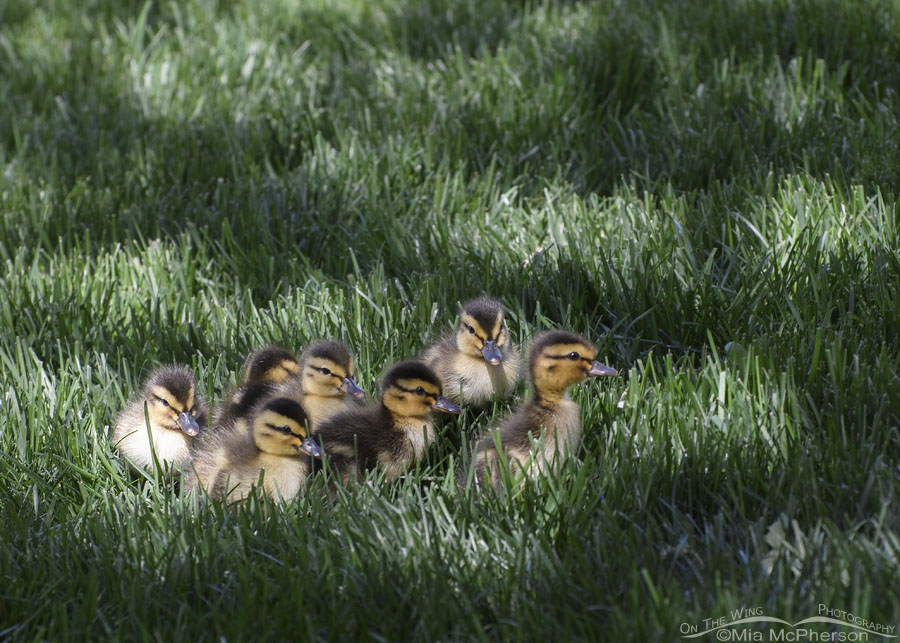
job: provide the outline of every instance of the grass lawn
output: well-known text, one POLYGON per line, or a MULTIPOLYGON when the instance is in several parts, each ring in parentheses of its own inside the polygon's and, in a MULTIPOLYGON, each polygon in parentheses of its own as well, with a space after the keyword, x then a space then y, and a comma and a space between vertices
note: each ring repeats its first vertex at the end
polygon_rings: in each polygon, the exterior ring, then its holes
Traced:
MULTIPOLYGON (((900 624, 900 139, 900 5, 890 0, 619 2, 193 0, 170 2, 0 0, 0 640, 677 640, 743 608, 793 623, 820 614, 820 604, 888 627, 900 624), (316 337, 339 337, 357 352, 358 382, 373 396, 380 373, 452 327, 458 303, 485 292, 503 299, 513 335, 523 344, 544 328, 562 327, 587 335, 621 376, 577 387, 585 430, 580 464, 501 503, 461 492, 454 486, 463 445, 510 410, 504 403, 447 425, 426 462, 391 486, 373 478, 326 500, 320 479, 300 503, 281 509, 259 498, 234 511, 212 501, 196 510, 162 477, 131 479, 105 440, 110 424, 145 374, 159 363, 189 363, 212 400, 233 384, 245 353, 268 341, 300 349, 316 337)), ((825 633, 860 631, 816 624, 825 633)))

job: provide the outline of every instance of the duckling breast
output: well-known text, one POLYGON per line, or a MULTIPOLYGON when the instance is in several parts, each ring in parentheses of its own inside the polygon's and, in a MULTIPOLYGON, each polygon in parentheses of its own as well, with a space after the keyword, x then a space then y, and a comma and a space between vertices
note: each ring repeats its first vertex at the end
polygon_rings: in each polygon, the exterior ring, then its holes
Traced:
POLYGON ((301 400, 301 405, 306 413, 312 434, 316 434, 323 423, 345 411, 359 407, 358 399, 345 396, 327 396, 305 395, 301 400))
POLYGON ((157 427, 152 428, 152 436, 148 432, 142 413, 139 421, 125 423, 120 421, 113 435, 113 444, 122 456, 126 457, 136 465, 145 469, 153 468, 154 452, 160 464, 167 464, 173 467, 182 467, 188 464, 191 458, 190 440, 183 432, 157 427))
POLYGON ((456 403, 480 405, 491 401, 493 397, 504 398, 511 393, 517 381, 517 367, 511 362, 504 361, 497 365, 490 365, 484 359, 460 353, 454 358, 451 378, 445 378, 444 385, 444 395, 456 403), (460 390, 462 394, 460 399, 460 390))
POLYGON ((580 409, 576 403, 568 399, 563 399, 550 410, 540 409, 536 414, 536 430, 532 430, 532 449, 534 453, 533 464, 529 469, 531 474, 539 474, 557 471, 565 459, 574 456, 580 444, 582 431, 580 415, 580 409))
POLYGON ((303 458, 279 456, 266 456, 260 468, 264 469, 264 488, 268 496, 286 501, 294 500, 305 488, 306 479, 309 472, 308 466, 303 458))

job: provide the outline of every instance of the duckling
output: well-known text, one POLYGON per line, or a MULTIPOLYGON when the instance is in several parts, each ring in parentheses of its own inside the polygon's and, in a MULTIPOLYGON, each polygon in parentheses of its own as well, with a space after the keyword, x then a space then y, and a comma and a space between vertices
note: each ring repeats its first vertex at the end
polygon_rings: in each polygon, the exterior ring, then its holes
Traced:
POLYGON ((292 352, 279 346, 269 345, 252 352, 244 362, 241 384, 227 396, 227 401, 220 405, 213 417, 212 426, 216 427, 233 422, 235 418, 247 415, 261 399, 272 393, 280 386, 297 377, 301 368, 299 360, 292 352))
POLYGON ((357 398, 364 398, 365 392, 356 383, 354 378, 355 370, 354 360, 350 349, 343 343, 327 340, 321 340, 313 344, 306 350, 302 359, 299 377, 288 380, 279 390, 281 394, 299 402, 305 411, 312 433, 316 433, 318 426, 325 420, 347 409, 358 407, 357 398))
POLYGON ((481 406, 488 404, 494 397, 505 398, 512 393, 520 376, 521 360, 519 353, 511 343, 508 329, 504 321, 505 311, 501 303, 493 299, 481 298, 465 303, 460 311, 456 335, 446 337, 430 347, 423 354, 421 359, 440 376, 445 396, 454 403, 481 406))
POLYGON ((320 444, 333 466, 345 480, 375 467, 383 468, 386 480, 394 480, 412 463, 422 458, 427 448, 434 438, 435 430, 429 411, 434 410, 455 414, 461 413, 461 408, 442 396, 441 379, 426 365, 417 361, 406 361, 394 365, 383 378, 380 402, 367 407, 346 411, 328 420, 320 426, 317 435, 320 444))
POLYGON ((192 468, 187 477, 190 489, 205 489, 210 496, 231 501, 243 499, 260 478, 263 471, 262 489, 269 496, 283 501, 291 500, 302 491, 309 469, 308 456, 319 457, 322 453, 320 447, 307 433, 305 413, 299 403, 294 400, 274 394, 264 400, 245 417, 235 417, 231 423, 217 428, 203 448, 195 457, 192 468))
POLYGON ((242 384, 264 381, 280 384, 298 375, 300 371, 300 362, 292 352, 279 346, 271 345, 259 349, 250 354, 246 360, 243 368, 244 374, 242 380, 242 384))
MULTIPOLYGON (((489 484, 498 490, 500 486, 500 465, 496 443, 497 437, 506 457, 510 472, 514 476, 521 472, 533 477, 545 472, 552 473, 558 470, 563 460, 573 455, 580 443, 581 437, 580 408, 568 397, 567 389, 589 377, 614 376, 618 374, 616 370, 595 360, 596 349, 588 340, 571 332, 558 330, 544 332, 536 338, 530 351, 529 368, 533 396, 498 429, 490 432, 477 443, 474 449, 474 477, 477 485, 489 484)), ((461 487, 465 485, 465 470, 459 480, 461 487)))
POLYGON ((207 427, 208 407, 197 391, 196 380, 190 369, 181 365, 163 366, 152 372, 144 382, 135 400, 118 415, 111 439, 119 453, 138 467, 149 470, 153 467, 154 453, 159 463, 180 468, 190 461, 193 439, 207 427), (150 434, 147 429, 147 418, 150 425, 150 434))

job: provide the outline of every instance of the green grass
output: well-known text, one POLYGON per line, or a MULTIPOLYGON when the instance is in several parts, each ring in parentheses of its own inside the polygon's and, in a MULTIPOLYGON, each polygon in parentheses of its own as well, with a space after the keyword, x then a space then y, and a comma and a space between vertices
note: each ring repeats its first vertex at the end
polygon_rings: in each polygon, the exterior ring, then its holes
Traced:
POLYGON ((815 615, 820 603, 890 625, 900 624, 900 221, 900 6, 888 0, 769 2, 384 2, 23 2, 0 3, 0 640, 196 640, 327 639, 680 640, 681 628, 751 605, 792 622, 815 615), (453 484, 464 444, 507 412, 505 405, 449 425, 426 462, 393 486, 374 478, 325 500, 320 480, 298 504, 281 509, 262 499, 233 511, 211 502, 196 510, 161 478, 131 480, 104 437, 115 414, 154 364, 177 361, 192 365, 211 399, 232 385, 244 354, 267 341, 299 348, 322 335, 344 339, 357 352, 360 384, 373 393, 380 373, 450 327, 459 302, 486 291, 508 304, 511 330, 523 342, 546 327, 563 327, 587 334, 621 377, 575 389, 586 427, 581 464, 504 502, 462 494, 453 484))

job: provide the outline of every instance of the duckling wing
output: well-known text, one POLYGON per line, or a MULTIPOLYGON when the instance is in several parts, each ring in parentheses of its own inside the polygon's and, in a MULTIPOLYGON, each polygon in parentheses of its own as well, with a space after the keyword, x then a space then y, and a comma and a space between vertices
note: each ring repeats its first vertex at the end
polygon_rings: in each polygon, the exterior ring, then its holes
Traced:
POLYGON ((389 413, 383 408, 366 407, 361 409, 354 409, 343 412, 324 422, 318 431, 317 436, 327 457, 337 456, 355 462, 363 470, 374 467, 380 450, 384 449, 389 442, 392 447, 391 432, 392 422, 389 413))
POLYGON ((225 480, 237 470, 256 457, 258 450, 255 445, 249 428, 244 420, 238 420, 221 424, 217 430, 208 432, 206 436, 198 445, 189 468, 187 488, 203 488, 211 497, 223 497, 225 492, 225 480))
POLYGON ((144 405, 144 401, 139 401, 131 404, 121 411, 117 417, 111 433, 110 438, 115 447, 123 438, 136 431, 145 430, 144 405))
POLYGON ((110 437, 111 444, 119 454, 131 461, 132 465, 145 468, 151 467, 153 462, 153 450, 150 445, 149 437, 147 431, 143 399, 129 405, 118 415, 110 437))
POLYGON ((460 403, 460 390, 463 383, 463 374, 459 372, 456 363, 461 354, 456 343, 456 336, 446 336, 424 351, 419 359, 430 367, 441 380, 442 394, 455 403, 460 403))
POLYGON ((249 417, 255 408, 266 398, 278 388, 274 383, 260 381, 240 386, 227 396, 227 400, 220 407, 213 416, 212 423, 213 430, 218 431, 224 427, 230 425, 239 420, 249 417))
POLYGON ((446 336, 425 350, 419 359, 424 362, 443 379, 448 373, 452 373, 452 367, 454 359, 459 352, 454 336, 446 336))
MULTIPOLYGON (((474 468, 474 481, 477 487, 492 487, 496 490, 500 488, 502 471, 501 452, 511 475, 515 475, 520 469, 527 466, 531 453, 532 438, 540 435, 541 427, 540 412, 530 403, 511 416, 498 428, 489 430, 474 446, 472 452, 472 468, 474 468)), ((461 487, 465 486, 469 470, 465 468, 460 472, 458 483, 461 487)))

